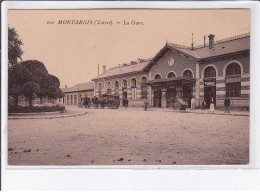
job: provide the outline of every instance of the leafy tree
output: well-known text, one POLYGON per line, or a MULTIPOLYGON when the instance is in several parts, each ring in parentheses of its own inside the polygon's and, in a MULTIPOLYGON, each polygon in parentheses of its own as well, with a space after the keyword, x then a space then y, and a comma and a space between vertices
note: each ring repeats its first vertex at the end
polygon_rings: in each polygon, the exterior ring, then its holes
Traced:
POLYGON ((40 77, 46 75, 48 75, 48 72, 46 68, 43 63, 37 60, 28 60, 21 62, 21 65, 27 66, 26 67, 36 78, 40 76, 40 77))
POLYGON ((22 51, 21 47, 23 44, 17 33, 15 29, 13 28, 8 27, 8 60, 9 66, 12 66, 18 64, 18 59, 22 60, 22 59, 23 49, 22 51))
POLYGON ((60 94, 59 88, 57 88, 57 87, 53 85, 49 87, 47 91, 47 94, 49 98, 51 98, 55 99, 59 98, 60 94))
POLYGON ((38 95, 36 94, 40 91, 40 87, 38 83, 32 82, 26 82, 23 86, 23 94, 28 98, 29 102, 29 109, 33 108, 32 107, 32 101, 35 94, 38 95))
POLYGON ((9 95, 13 96, 16 102, 16 106, 18 106, 18 99, 21 94, 25 95, 29 100, 29 109, 32 105, 33 96, 36 95, 40 98, 42 104, 42 98, 47 97, 56 99, 62 97, 62 91, 59 89, 60 83, 59 79, 55 76, 49 74, 46 68, 42 62, 35 60, 28 60, 24 61, 17 65, 11 66, 8 71, 9 71, 9 95))
POLYGON ((22 93, 22 86, 27 82, 32 80, 32 75, 25 66, 21 65, 14 65, 8 69, 8 90, 9 96, 13 97, 15 100, 15 106, 18 106, 18 101, 19 97, 22 93))

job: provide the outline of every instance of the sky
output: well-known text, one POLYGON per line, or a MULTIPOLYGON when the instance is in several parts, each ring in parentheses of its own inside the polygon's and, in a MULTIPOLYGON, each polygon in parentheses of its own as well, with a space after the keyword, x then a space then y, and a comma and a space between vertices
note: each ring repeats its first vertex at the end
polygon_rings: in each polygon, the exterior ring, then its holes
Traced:
POLYGON ((246 9, 187 10, 131 10, 8 10, 8 23, 10 27, 14 27, 22 40, 23 44, 22 48, 24 52, 22 60, 38 60, 43 62, 50 74, 57 76, 61 83, 61 87, 67 86, 71 87, 77 84, 90 81, 98 75, 98 63, 102 74, 102 65, 108 66, 106 69, 141 58, 150 58, 156 55, 167 41, 172 43, 190 46, 193 32, 194 45, 200 45, 204 43, 203 35, 215 34, 215 40, 250 32, 250 11, 246 9), (89 22, 84 24, 59 24, 59 21, 69 20, 89 22), (123 25, 128 23, 129 21, 129 25, 123 25))

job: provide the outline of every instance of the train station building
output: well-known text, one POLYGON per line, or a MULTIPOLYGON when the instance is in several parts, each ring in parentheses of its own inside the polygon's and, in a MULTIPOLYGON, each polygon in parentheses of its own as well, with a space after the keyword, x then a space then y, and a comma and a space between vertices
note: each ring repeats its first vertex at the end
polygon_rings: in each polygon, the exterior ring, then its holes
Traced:
POLYGON ((61 89, 64 95, 63 98, 57 100, 57 103, 60 103, 68 105, 74 105, 78 106, 78 104, 81 100, 82 98, 87 96, 90 97, 94 97, 94 83, 92 82, 89 82, 85 83, 77 84, 72 87, 67 88, 63 88, 61 89))
POLYGON ((200 107, 203 101, 206 101, 207 107, 212 100, 217 108, 224 107, 224 100, 227 95, 230 99, 232 108, 249 109, 250 85, 250 36, 248 33, 215 41, 215 36, 212 34, 208 36, 208 44, 194 47, 190 47, 168 43, 152 58, 146 59, 138 59, 138 61, 133 61, 127 64, 120 65, 106 70, 106 66, 103 66, 103 73, 94 79, 94 95, 99 96, 102 94, 116 94, 120 96, 120 104, 123 105, 124 99, 128 99, 129 106, 136 107, 142 106, 147 99, 152 107, 170 107, 172 98, 181 98, 189 103, 191 98, 195 97, 196 107, 200 107))

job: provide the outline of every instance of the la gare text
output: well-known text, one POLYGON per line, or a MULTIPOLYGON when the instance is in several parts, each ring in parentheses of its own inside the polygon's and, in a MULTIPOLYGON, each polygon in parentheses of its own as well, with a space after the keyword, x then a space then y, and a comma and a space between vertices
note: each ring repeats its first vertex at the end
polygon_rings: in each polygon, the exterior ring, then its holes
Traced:
POLYGON ((128 20, 119 21, 105 20, 59 20, 57 21, 47 21, 47 24, 55 24, 72 25, 112 25, 130 25, 139 26, 144 25, 144 22, 132 20, 128 21, 128 20))

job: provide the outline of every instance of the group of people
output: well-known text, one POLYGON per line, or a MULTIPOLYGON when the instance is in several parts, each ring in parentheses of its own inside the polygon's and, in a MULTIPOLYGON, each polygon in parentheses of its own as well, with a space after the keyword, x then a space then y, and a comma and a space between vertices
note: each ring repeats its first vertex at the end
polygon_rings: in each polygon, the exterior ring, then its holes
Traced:
MULTIPOLYGON (((230 113, 230 101, 229 97, 226 97, 224 101, 225 111, 225 113, 230 113)), ((214 104, 213 97, 210 102, 210 106, 209 106, 211 111, 214 111, 214 104)), ((205 100, 205 98, 202 103, 202 110, 204 110, 206 108, 207 104, 205 100)))
MULTIPOLYGON (((230 100, 227 96, 224 101, 225 111, 225 113, 230 113, 230 100)), ((191 110, 195 109, 195 99, 193 95, 192 98, 190 100, 190 104, 191 110)), ((214 102, 213 97, 210 102, 210 107, 209 105, 210 111, 214 111, 214 102)), ((204 99, 202 103, 201 109, 203 110, 207 107, 207 103, 205 99, 204 99)), ((146 99, 144 102, 144 109, 145 111, 148 110, 149 103, 146 99)), ((89 107, 89 99, 85 98, 87 99, 84 99, 83 105, 85 105, 85 107, 89 107)), ((123 105, 126 109, 128 106, 128 99, 124 99, 123 101, 123 105)), ((173 105, 175 103, 175 99, 173 98, 172 97, 172 101, 173 105)))

